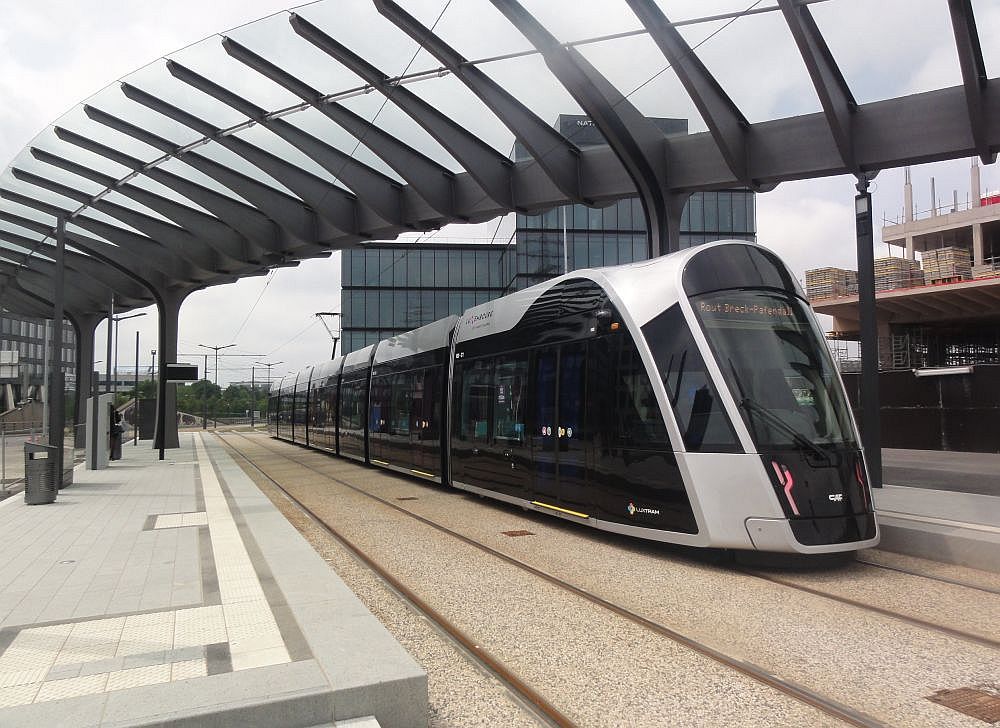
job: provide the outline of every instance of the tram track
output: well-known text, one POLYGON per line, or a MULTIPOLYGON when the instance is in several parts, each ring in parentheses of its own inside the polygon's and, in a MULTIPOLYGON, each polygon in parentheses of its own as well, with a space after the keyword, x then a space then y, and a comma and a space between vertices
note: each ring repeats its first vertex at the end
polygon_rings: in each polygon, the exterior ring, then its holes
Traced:
POLYGON ((982 585, 973 584, 966 581, 922 573, 911 570, 885 564, 881 564, 863 559, 857 558, 856 562, 865 566, 890 571, 924 579, 992 594, 1000 595, 1000 589, 982 585))
MULTIPOLYGON (((345 481, 336 476, 279 452, 258 442, 253 445, 292 462, 296 465, 332 481, 543 580, 548 583, 585 600, 785 695, 850 725, 871 727, 887 725, 879 720, 746 660, 730 656, 702 642, 645 617, 622 605, 604 598, 427 518, 345 481)), ((248 456, 225 439, 231 434, 251 442, 249 437, 233 431, 220 438, 228 449, 245 461, 279 490, 296 506, 382 578, 395 591, 457 642, 465 653, 482 664, 485 669, 499 678, 516 695, 536 708, 549 724, 556 725, 575 725, 572 721, 521 680, 440 614, 422 600, 316 514, 248 456)))
POLYGON ((754 570, 740 569, 741 573, 775 584, 858 608, 874 612, 925 629, 942 633, 952 637, 995 649, 1000 649, 1000 641, 943 625, 857 600, 799 584, 790 579, 779 577, 754 570))

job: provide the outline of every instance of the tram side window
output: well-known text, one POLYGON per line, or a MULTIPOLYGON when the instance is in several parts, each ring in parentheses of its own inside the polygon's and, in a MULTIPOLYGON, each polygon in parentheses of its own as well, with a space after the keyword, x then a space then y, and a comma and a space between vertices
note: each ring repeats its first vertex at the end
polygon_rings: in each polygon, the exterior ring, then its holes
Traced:
POLYGON ((614 371, 613 388, 615 427, 614 432, 620 444, 626 447, 662 447, 669 444, 662 414, 645 367, 633 342, 619 337, 620 346, 614 371))
POLYGON ((459 416, 456 422, 459 440, 485 443, 490 441, 490 406, 493 394, 492 379, 492 360, 482 359, 461 366, 461 384, 459 408, 459 416))
POLYGON ((741 452, 731 423, 723 408, 716 389, 706 369, 705 364, 679 307, 676 303, 641 328, 650 347, 660 375, 663 380, 687 450, 695 452, 741 452))
POLYGON ((373 378, 371 386, 371 408, 369 420, 369 431, 372 433, 385 432, 389 431, 389 418, 391 390, 390 377, 381 377, 373 378))
POLYGON ((362 420, 361 403, 364 384, 363 380, 343 382, 341 397, 341 428, 348 430, 362 430, 362 420))
POLYGON ((392 376, 390 416, 390 434, 406 436, 410 434, 411 426, 412 404, 415 386, 413 373, 401 373, 392 376))
POLYGON ((495 372, 494 425, 494 439, 511 447, 524 445, 525 433, 525 411, 526 405, 524 397, 527 387, 529 364, 528 353, 523 353, 497 358, 495 372))

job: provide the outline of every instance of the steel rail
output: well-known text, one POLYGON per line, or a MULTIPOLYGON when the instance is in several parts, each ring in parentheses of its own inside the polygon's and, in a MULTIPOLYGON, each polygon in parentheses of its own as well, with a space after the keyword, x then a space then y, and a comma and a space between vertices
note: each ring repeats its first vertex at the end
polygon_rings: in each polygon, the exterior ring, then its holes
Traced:
MULTIPOLYGON (((884 727, 886 723, 825 696, 795 682, 774 674, 762 667, 750 662, 729 656, 719 650, 647 618, 625 607, 572 584, 554 575, 517 559, 413 512, 392 502, 367 492, 339 478, 258 443, 254 443, 262 449, 289 460, 302 467, 342 485, 497 558, 631 621, 659 635, 669 639, 733 670, 848 724, 865 728, 884 727)), ((270 479, 268 475, 246 456, 240 453, 254 467, 270 479)), ((231 433, 249 440, 243 433, 231 433)))
POLYGON ((873 562, 858 558, 857 563, 872 567, 896 572, 921 578, 932 580, 957 586, 993 594, 1000 594, 1000 589, 987 586, 973 584, 959 579, 954 579, 937 575, 923 574, 919 572, 898 567, 873 562))
MULTIPOLYGON (((527 708, 545 723, 562 728, 574 728, 578 725, 550 703, 545 698, 503 665, 501 661, 491 654, 448 619, 402 583, 353 542, 325 521, 244 453, 228 442, 221 433, 216 433, 228 449, 241 457, 276 488, 293 504, 358 560, 371 570, 393 591, 419 613, 426 617, 447 637, 455 643, 486 672, 500 680, 521 704, 527 708)), ((297 461, 292 461, 305 468, 350 487, 338 479, 304 465, 297 461)))
POLYGON ((926 629, 943 633, 949 636, 995 649, 1000 649, 1000 641, 904 614, 896 611, 802 585, 786 579, 746 569, 740 568, 741 573, 776 584, 855 607, 867 610, 902 621, 909 624, 926 629))

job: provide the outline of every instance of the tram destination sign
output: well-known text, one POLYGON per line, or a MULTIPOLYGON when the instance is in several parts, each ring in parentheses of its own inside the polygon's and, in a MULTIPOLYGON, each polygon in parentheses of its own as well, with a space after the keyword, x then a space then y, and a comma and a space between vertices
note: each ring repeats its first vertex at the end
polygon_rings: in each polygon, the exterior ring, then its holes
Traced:
POLYGON ((698 311, 702 316, 720 319, 730 318, 744 320, 750 319, 767 320, 780 320, 794 317, 794 312, 791 306, 783 303, 766 304, 758 303, 717 301, 702 301, 698 303, 698 311))

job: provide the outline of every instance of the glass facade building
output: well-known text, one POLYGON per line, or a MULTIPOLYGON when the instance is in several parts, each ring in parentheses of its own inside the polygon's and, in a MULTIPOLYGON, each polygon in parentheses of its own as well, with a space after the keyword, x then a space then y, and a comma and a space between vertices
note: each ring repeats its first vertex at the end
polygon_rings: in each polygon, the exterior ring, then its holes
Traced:
MULTIPOLYGON (((15 398, 33 396, 29 389, 42 384, 44 376, 46 344, 45 338, 46 328, 44 320, 27 317, 0 310, 0 351, 10 351, 17 352, 17 369, 8 365, 0 366, 0 387, 6 389, 5 385, 12 385, 15 398)), ((75 372, 76 350, 75 332, 71 324, 65 321, 62 334, 62 361, 69 385, 75 372)), ((10 396, 0 397, 0 411, 13 403, 4 401, 10 396)))
POLYGON ((342 256, 342 352, 346 353, 452 314, 459 314, 467 308, 504 294, 512 277, 506 245, 479 244, 374 243, 343 251, 342 256))
MULTIPOLYGON (((538 215, 517 214, 515 232, 516 258, 511 290, 519 290, 572 270, 629 263, 648 258, 647 230, 642 206, 637 198, 630 198, 603 208, 593 208, 578 204, 556 208, 538 215)), ((720 239, 756 240, 755 193, 744 189, 734 189, 693 193, 683 211, 680 226, 680 247, 685 248, 720 239)), ((579 115, 560 115, 557 124, 560 133, 581 148, 605 144, 603 137, 588 117, 579 115)), ((651 118, 667 136, 686 134, 689 127, 686 119, 651 118)), ((530 158, 520 144, 515 144, 515 161, 521 161, 530 158)))
MULTIPOLYGON (((629 198, 599 209, 578 204, 558 207, 536 215, 516 214, 513 240, 507 245, 375 243, 342 252, 342 352, 349 352, 508 293, 519 290, 573 270, 630 263, 648 258, 648 243, 644 212, 638 198, 629 198)), ((693 192, 683 212, 680 227, 680 246, 685 248, 720 239, 756 240, 755 196, 747 189, 693 192)), ((557 123, 561 133, 579 147, 605 145, 605 140, 587 116, 561 115, 557 123)), ((688 125, 686 119, 652 118, 666 135, 687 134, 688 125)), ((518 143, 514 152, 516 162, 530 158, 518 143)))

